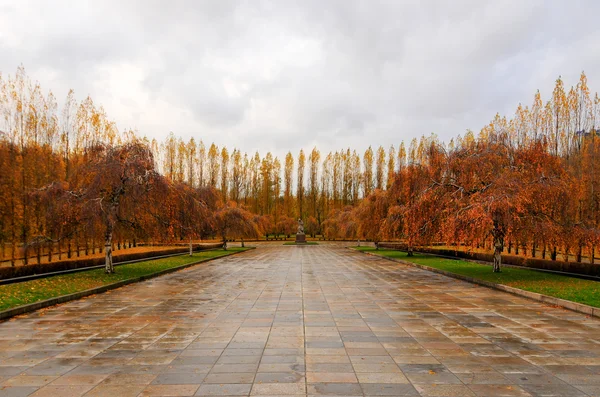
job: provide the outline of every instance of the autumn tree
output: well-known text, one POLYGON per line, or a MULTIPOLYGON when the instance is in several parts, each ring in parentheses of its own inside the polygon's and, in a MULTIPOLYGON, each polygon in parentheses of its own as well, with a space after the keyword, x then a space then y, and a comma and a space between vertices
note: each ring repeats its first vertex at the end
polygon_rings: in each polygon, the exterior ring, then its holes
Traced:
POLYGON ((305 191, 304 184, 305 162, 305 157, 304 152, 301 148, 298 158, 297 179, 297 187, 296 191, 298 207, 298 213, 300 218, 302 218, 304 211, 304 201, 305 191))
POLYGON ((389 206, 388 198, 384 191, 380 190, 376 190, 364 199, 356 209, 356 217, 358 224, 358 235, 366 239, 373 241, 377 243, 381 240, 383 227, 387 214, 389 206))
POLYGON ((104 225, 105 247, 105 273, 115 273, 112 258, 112 244, 115 227, 120 224, 135 228, 137 224, 136 216, 146 210, 144 205, 152 194, 152 190, 163 184, 162 178, 155 169, 152 154, 148 147, 138 142, 134 142, 123 145, 113 147, 103 146, 97 148, 96 152, 86 165, 85 173, 89 183, 82 194, 85 211, 88 215, 99 214, 104 225), (122 210, 126 206, 135 211, 126 213, 122 210))
POLYGON ((215 213, 215 220, 217 229, 224 243, 229 238, 238 238, 242 239, 242 246, 244 246, 243 238, 256 238, 259 234, 259 228, 253 217, 253 214, 237 206, 236 202, 229 202, 221 208, 215 213))
POLYGON ((283 183, 284 181, 284 213, 290 218, 293 214, 293 197, 292 193, 293 185, 293 175, 294 159, 292 153, 288 152, 285 157, 284 174, 283 183))
POLYGON ((385 188, 385 172, 386 162, 385 157, 386 153, 383 147, 379 146, 376 153, 376 164, 375 185, 376 189, 380 189, 380 190, 385 188))
POLYGON ((320 153, 315 146, 309 156, 309 189, 308 193, 309 205, 309 212, 313 217, 317 218, 320 216, 317 212, 318 210, 317 201, 319 193, 319 182, 318 178, 320 155, 320 153))
POLYGON ((373 187, 373 152, 370 146, 365 152, 363 158, 364 167, 363 180, 363 197, 367 197, 371 194, 373 187))

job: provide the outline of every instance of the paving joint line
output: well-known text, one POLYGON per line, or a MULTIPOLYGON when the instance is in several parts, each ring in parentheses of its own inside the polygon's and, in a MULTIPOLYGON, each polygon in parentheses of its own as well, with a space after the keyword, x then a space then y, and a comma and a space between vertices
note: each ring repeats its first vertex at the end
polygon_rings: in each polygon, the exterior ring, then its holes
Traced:
POLYGON ((595 307, 575 302, 538 293, 528 291, 502 284, 493 283, 435 268, 395 258, 388 257, 371 253, 354 250, 354 251, 371 256, 380 258, 405 265, 428 271, 470 283, 518 296, 541 303, 560 307, 564 309, 593 317, 600 318, 600 308, 595 307))
POLYGON ((179 266, 162 270, 157 272, 109 284, 70 294, 59 296, 36 302, 31 303, 0 311, 0 323, 6 320, 16 316, 33 312, 45 308, 65 303, 83 298, 88 296, 102 293, 136 283, 149 280, 157 277, 171 273, 204 263, 251 251, 254 247, 248 247, 248 250, 232 252, 226 255, 204 259, 179 266))

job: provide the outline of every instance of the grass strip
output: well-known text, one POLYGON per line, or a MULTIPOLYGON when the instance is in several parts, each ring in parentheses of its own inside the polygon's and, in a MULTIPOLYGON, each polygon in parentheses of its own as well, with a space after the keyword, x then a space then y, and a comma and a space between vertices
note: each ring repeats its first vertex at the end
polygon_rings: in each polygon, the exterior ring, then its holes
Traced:
POLYGON ((0 311, 8 309, 86 290, 155 273, 172 268, 196 262, 229 255, 233 253, 250 249, 234 247, 225 250, 220 249, 196 252, 191 256, 185 255, 145 261, 116 267, 114 274, 106 274, 103 269, 97 269, 81 272, 50 277, 14 284, 0 285, 0 311))
POLYGON ((382 249, 378 250, 371 247, 354 247, 358 251, 367 252, 386 257, 393 258, 426 266, 481 280, 504 285, 575 302, 595 307, 600 307, 600 283, 596 281, 580 279, 566 276, 525 269, 503 267, 501 273, 493 273, 491 266, 460 260, 440 258, 435 256, 416 253, 410 258, 406 252, 382 249))

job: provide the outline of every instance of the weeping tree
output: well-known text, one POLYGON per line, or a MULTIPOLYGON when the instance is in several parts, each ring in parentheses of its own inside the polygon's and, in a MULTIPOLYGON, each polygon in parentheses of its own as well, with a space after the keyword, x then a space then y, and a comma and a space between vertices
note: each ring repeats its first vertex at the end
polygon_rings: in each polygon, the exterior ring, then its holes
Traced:
POLYGON ((241 238, 242 242, 242 246, 244 246, 243 238, 256 238, 260 233, 259 227, 254 220, 254 215, 248 211, 237 206, 235 202, 229 202, 218 210, 215 214, 215 223, 218 231, 221 236, 224 243, 226 242, 228 237, 237 238, 241 238))
POLYGON ((105 259, 105 273, 114 273, 112 250, 113 237, 117 226, 121 226, 125 228, 142 228, 142 220, 153 219, 149 217, 144 217, 151 207, 158 204, 158 197, 153 197, 165 191, 166 181, 155 169, 155 163, 152 152, 148 146, 138 141, 133 141, 125 144, 116 146, 102 145, 94 147, 88 155, 89 159, 86 163, 82 178, 87 181, 85 190, 82 196, 84 211, 89 216, 99 216, 104 229, 105 259))
POLYGON ((568 177, 561 166, 560 159, 541 150, 538 143, 517 150, 504 142, 501 136, 492 136, 489 142, 474 143, 455 150, 450 154, 447 164, 447 168, 433 186, 446 200, 436 207, 447 215, 441 228, 442 234, 449 241, 484 240, 491 237, 493 252, 493 272, 500 272, 505 239, 510 236, 518 238, 519 234, 534 235, 541 235, 540 229, 556 224, 556 213, 563 211, 568 194, 568 177))
POLYGON ((209 210, 207 205, 203 200, 198 198, 198 190, 191 187, 187 184, 183 183, 177 183, 170 187, 171 198, 170 202, 174 213, 172 217, 175 223, 171 229, 179 229, 179 239, 182 240, 187 237, 189 244, 189 255, 191 256, 193 252, 193 247, 192 242, 194 238, 198 238, 201 234, 203 220, 209 217, 209 210))

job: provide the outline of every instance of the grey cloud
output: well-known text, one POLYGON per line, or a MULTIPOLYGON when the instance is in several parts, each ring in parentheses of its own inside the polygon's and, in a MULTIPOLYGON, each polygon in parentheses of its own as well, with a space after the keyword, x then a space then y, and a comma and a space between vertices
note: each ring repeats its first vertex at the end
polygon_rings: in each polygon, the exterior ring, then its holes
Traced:
POLYGON ((104 106, 120 127, 136 127, 143 134, 161 139, 171 130, 187 139, 191 137, 246 150, 274 151, 281 158, 288 149, 293 152, 316 145, 324 152, 350 146, 361 152, 369 145, 386 147, 435 131, 445 141, 469 129, 478 130, 498 112, 511 114, 519 103, 530 104, 537 88, 548 98, 558 75, 563 75, 568 85, 575 84, 581 70, 586 70, 592 90, 600 82, 600 55, 596 50, 600 29, 596 21, 600 5, 593 1, 483 1, 467 0, 445 1, 257 1, 107 1, 98 3, 74 2, 0 2, 0 72, 12 73, 21 62, 33 78, 60 94, 73 87, 81 98, 89 94, 104 106))

